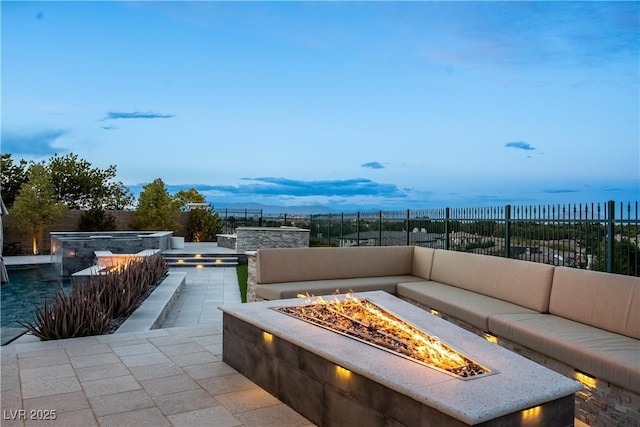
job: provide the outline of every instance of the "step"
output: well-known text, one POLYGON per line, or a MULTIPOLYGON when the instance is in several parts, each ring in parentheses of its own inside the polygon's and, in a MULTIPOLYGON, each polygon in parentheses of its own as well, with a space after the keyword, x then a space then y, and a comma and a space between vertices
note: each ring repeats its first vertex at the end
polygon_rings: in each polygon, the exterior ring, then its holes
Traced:
POLYGON ((187 260, 181 262, 167 262, 168 267, 195 267, 206 268, 227 267, 236 266, 239 264, 237 261, 215 262, 199 262, 187 260))
POLYGON ((205 255, 194 256, 193 254, 165 254, 164 257, 167 263, 171 267, 223 267, 236 266, 239 264, 237 256, 227 256, 205 255))
POLYGON ((179 258, 164 258, 168 262, 180 262, 203 263, 210 263, 231 262, 236 262, 239 260, 234 257, 225 257, 203 258, 197 258, 181 257, 179 258))

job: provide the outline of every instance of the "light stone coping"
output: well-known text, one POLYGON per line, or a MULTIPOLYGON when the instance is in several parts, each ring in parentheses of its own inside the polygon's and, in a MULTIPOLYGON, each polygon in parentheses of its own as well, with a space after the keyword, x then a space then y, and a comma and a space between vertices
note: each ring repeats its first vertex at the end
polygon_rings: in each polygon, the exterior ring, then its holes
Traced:
POLYGON ((271 309, 272 307, 298 305, 302 303, 300 299, 278 300, 219 306, 222 311, 320 356, 342 367, 368 378, 465 423, 473 425, 571 395, 583 388, 579 383, 473 334, 383 291, 357 293, 359 297, 368 299, 416 326, 491 370, 492 374, 464 380, 403 358, 369 345, 308 323, 271 309))
POLYGON ((186 277, 186 272, 176 272, 170 271, 167 276, 163 281, 125 321, 114 333, 120 333, 142 331, 158 328, 163 321, 185 283, 186 277))

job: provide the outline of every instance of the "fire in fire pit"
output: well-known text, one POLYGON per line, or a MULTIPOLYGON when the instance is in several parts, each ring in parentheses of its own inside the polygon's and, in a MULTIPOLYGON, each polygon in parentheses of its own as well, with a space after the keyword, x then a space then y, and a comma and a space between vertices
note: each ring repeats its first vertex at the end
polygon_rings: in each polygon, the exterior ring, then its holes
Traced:
MULTIPOLYGON (((469 378, 483 374, 492 373, 489 369, 480 365, 442 342, 436 336, 431 336, 366 299, 361 299, 349 292, 341 302, 337 297, 329 301, 319 297, 314 301, 308 300, 305 305, 275 307, 274 309, 294 317, 352 338, 414 361, 461 378, 469 378)), ((299 297, 310 297, 307 295, 299 295, 299 297)))

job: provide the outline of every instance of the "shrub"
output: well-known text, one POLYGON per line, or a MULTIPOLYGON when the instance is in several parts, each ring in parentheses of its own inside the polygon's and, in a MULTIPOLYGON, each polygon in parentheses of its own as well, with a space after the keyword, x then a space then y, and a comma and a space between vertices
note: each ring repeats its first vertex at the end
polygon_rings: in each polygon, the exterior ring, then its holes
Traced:
POLYGON ((112 231, 117 230, 117 225, 116 220, 112 213, 100 208, 93 208, 84 212, 81 216, 77 227, 78 231, 86 232, 93 231, 112 231))
POLYGON ((41 340, 47 340, 103 334, 110 329, 113 321, 100 302, 100 293, 86 292, 80 288, 76 288, 67 295, 62 289, 54 296, 53 300, 45 299, 43 308, 36 307, 34 323, 24 322, 18 322, 41 340))
POLYGON ((160 256, 153 256, 130 262, 120 268, 91 276, 88 284, 75 286, 67 295, 62 289, 51 299, 45 299, 43 307, 36 307, 35 322, 26 321, 18 322, 41 340, 47 340, 104 334, 109 332, 136 309, 153 288, 168 272, 166 261, 160 256))

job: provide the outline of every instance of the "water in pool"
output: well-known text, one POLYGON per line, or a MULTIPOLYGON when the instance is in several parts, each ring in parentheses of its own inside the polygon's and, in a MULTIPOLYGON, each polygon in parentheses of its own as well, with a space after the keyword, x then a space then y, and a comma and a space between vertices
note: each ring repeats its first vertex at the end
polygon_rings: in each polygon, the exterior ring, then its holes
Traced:
POLYGON ((53 297, 62 284, 64 290, 70 290, 70 280, 59 276, 52 266, 32 268, 8 269, 9 283, 3 284, 0 288, 0 313, 3 335, 8 330, 15 328, 22 328, 16 320, 33 320, 35 312, 34 304, 42 307, 45 296, 53 297))

